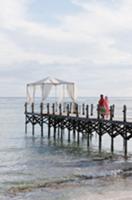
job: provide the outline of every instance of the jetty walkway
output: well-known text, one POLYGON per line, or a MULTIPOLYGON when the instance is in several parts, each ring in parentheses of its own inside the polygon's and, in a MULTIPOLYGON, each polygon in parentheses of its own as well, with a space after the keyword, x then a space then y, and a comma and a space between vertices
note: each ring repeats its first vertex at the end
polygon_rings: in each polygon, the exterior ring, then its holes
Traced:
POLYGON ((30 123, 32 126, 32 135, 36 134, 35 133, 35 125, 40 125, 41 133, 41 137, 43 137, 44 136, 43 125, 47 123, 48 133, 48 138, 50 138, 51 134, 51 126, 53 129, 53 135, 55 139, 56 137, 57 130, 60 131, 60 137, 62 141, 63 139, 63 134, 65 129, 69 130, 68 131, 68 141, 70 142, 71 138, 71 134, 75 137, 77 138, 78 145, 80 141, 80 138, 82 135, 86 137, 87 141, 87 145, 89 148, 90 144, 90 139, 92 134, 98 134, 98 142, 99 152, 101 152, 102 148, 102 137, 107 133, 110 137, 111 142, 110 145, 110 149, 113 154, 114 150, 114 138, 115 138, 120 135, 122 138, 124 146, 124 155, 126 159, 128 152, 127 148, 128 146, 128 142, 132 137, 132 122, 130 122, 126 120, 127 116, 127 108, 125 105, 123 108, 123 119, 122 121, 118 120, 114 120, 114 106, 110 106, 110 114, 109 119, 102 119, 99 113, 98 106, 97 109, 97 116, 93 118, 93 105, 88 105, 82 104, 81 108, 81 112, 79 112, 78 105, 77 103, 73 113, 71 110, 71 108, 70 104, 67 104, 64 109, 60 103, 56 108, 55 104, 52 104, 52 105, 48 103, 44 109, 45 105, 42 103, 40 104, 40 108, 39 112, 35 110, 35 106, 33 102, 30 107, 30 112, 29 110, 29 106, 26 102, 25 104, 25 131, 27 134, 27 125, 30 123))

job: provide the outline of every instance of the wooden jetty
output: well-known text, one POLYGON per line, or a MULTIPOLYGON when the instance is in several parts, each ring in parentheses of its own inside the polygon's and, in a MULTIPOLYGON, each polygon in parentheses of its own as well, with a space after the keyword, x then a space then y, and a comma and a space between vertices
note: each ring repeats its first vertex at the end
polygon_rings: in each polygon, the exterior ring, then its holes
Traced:
POLYGON ((63 139, 63 135, 64 129, 68 129, 68 140, 70 143, 71 137, 71 133, 75 137, 76 134, 78 145, 80 140, 80 135, 86 136, 87 140, 87 145, 89 148, 90 144, 90 138, 92 134, 98 134, 98 138, 99 138, 98 142, 99 152, 101 152, 102 148, 102 137, 107 133, 110 137, 111 141, 111 145, 110 149, 113 154, 114 150, 114 140, 117 136, 121 136, 123 140, 124 150, 124 155, 126 159, 128 154, 127 150, 128 142, 132 137, 132 123, 127 121, 126 117, 127 115, 127 108, 125 105, 123 108, 123 119, 122 121, 118 120, 114 120, 114 106, 110 106, 110 115, 109 119, 102 119, 99 113, 99 110, 97 106, 97 116, 93 118, 93 105, 87 105, 83 104, 81 108, 81 113, 79 113, 78 108, 78 104, 76 104, 76 108, 74 113, 71 113, 71 109, 70 104, 67 104, 65 108, 62 109, 62 105, 60 104, 59 104, 57 109, 55 108, 55 104, 49 104, 49 102, 46 106, 46 109, 44 109, 44 104, 42 103, 40 104, 40 108, 39 112, 35 111, 35 107, 33 102, 31 105, 30 111, 28 111, 28 105, 29 104, 25 103, 25 131, 27 134, 27 125, 30 123, 32 126, 32 135, 36 134, 35 133, 35 125, 39 124, 41 129, 41 136, 43 137, 44 133, 43 130, 43 125, 47 123, 48 133, 48 138, 50 138, 51 132, 51 126, 53 129, 54 138, 56 138, 57 129, 60 130, 61 138, 62 141, 63 139))

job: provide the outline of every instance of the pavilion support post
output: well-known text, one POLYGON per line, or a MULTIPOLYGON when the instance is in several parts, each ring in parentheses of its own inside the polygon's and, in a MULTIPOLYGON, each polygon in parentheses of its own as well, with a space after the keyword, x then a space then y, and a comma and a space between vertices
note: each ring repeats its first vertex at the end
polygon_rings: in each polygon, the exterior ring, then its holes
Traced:
POLYGON ((24 107, 25 105, 25 132, 27 135, 27 103, 26 101, 24 107))
POLYGON ((41 137, 43 137, 43 102, 41 102, 40 105, 40 113, 41 117, 40 121, 41 131, 41 137))
POLYGON ((62 106, 63 105, 59 104, 59 115, 62 115, 62 106))
POLYGON ((34 114, 34 103, 31 104, 32 116, 32 135, 34 136, 35 131, 35 127, 34 114))

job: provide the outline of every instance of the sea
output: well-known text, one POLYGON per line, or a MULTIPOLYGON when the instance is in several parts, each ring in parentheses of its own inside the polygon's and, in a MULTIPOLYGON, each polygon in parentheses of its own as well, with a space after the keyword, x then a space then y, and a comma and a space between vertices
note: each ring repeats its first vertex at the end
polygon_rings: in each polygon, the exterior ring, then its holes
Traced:
MULTIPOLYGON (((80 136, 80 144, 77 143, 76 139, 69 142, 68 141, 67 131, 65 129, 63 142, 60 140, 59 133, 54 140, 52 128, 51 130, 51 136, 48 140, 48 129, 46 123, 44 126, 44 135, 42 138, 39 125, 35 127, 35 136, 32 135, 32 128, 29 123, 27 134, 25 134, 25 123, 24 108, 25 98, 7 97, 0 98, 0 200, 132 200, 132 139, 129 140, 128 145, 128 159, 125 159, 123 155, 123 141, 120 135, 114 140, 114 154, 111 153, 110 148, 110 138, 107 134, 103 136, 102 147, 102 152, 99 154, 98 147, 98 136, 95 132, 91 138, 89 149, 86 140, 83 136, 80 136)), ((123 105, 127 105, 127 120, 132 122, 132 97, 111 97, 109 99, 111 105, 115 104, 115 119, 123 120, 123 105)), ((84 104, 94 105, 94 115, 96 118, 96 112, 98 97, 81 97, 77 99, 79 104, 86 103, 84 104)))

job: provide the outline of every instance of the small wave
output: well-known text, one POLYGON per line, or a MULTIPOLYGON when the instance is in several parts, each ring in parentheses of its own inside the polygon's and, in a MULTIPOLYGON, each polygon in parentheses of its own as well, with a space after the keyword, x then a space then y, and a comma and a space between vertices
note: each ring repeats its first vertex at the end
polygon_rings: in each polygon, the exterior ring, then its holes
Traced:
POLYGON ((65 188, 70 187, 79 187, 81 183, 82 184, 87 180, 111 177, 115 177, 120 176, 124 177, 131 176, 132 174, 132 168, 130 167, 126 167, 128 168, 110 170, 103 170, 97 173, 93 173, 89 174, 88 173, 84 174, 73 174, 72 176, 65 178, 57 180, 49 181, 45 182, 44 180, 35 181, 31 183, 17 183, 17 185, 12 187, 7 190, 8 194, 12 195, 16 195, 19 193, 31 192, 36 189, 46 188, 57 189, 65 188))
POLYGON ((61 179, 63 180, 58 180, 47 182, 40 181, 40 182, 29 183, 19 184, 19 186, 14 186, 8 189, 8 193, 12 195, 17 195, 17 193, 28 192, 30 192, 35 189, 46 188, 51 188, 58 189, 64 187, 62 188, 67 187, 73 187, 74 184, 74 187, 77 186, 77 182, 75 185, 74 180, 75 179, 61 179))

